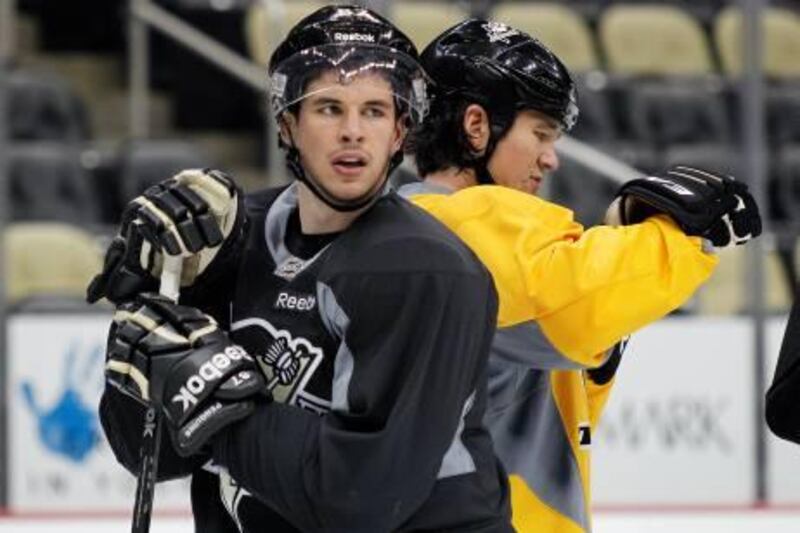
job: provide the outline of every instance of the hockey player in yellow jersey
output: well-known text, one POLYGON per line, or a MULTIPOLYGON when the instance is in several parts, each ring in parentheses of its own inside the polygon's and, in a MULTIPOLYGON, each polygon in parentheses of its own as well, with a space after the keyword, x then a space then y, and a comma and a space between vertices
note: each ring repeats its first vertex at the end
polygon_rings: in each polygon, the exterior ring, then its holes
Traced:
POLYGON ((497 334, 490 363, 490 402, 486 419, 498 453, 510 475, 514 525, 519 532, 587 532, 591 530, 589 464, 591 436, 610 391, 626 335, 679 307, 711 274, 717 263, 712 247, 743 243, 761 232, 759 213, 745 186, 729 178, 680 166, 656 177, 635 180, 622 187, 608 214, 612 224, 583 230, 569 210, 535 197, 542 179, 559 166, 554 142, 575 123, 578 111, 573 79, 560 60, 538 41, 506 25, 472 18, 442 33, 422 53, 422 64, 434 82, 430 114, 416 134, 412 148, 423 181, 401 187, 400 192, 443 222, 473 249, 493 274, 500 301, 497 334))

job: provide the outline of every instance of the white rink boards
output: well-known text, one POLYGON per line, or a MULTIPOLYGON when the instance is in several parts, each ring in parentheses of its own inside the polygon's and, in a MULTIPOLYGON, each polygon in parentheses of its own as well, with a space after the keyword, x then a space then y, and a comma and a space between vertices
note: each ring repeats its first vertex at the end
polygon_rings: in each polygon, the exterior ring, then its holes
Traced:
MULTIPOLYGON (((593 437, 593 485, 595 502, 600 509, 741 509, 753 506, 755 494, 754 443, 757 429, 753 402, 767 386, 753 387, 752 325, 741 317, 713 318, 668 318, 635 334, 623 359, 601 426, 593 437)), ((109 317, 101 315, 83 316, 15 315, 9 322, 9 395, 10 511, 30 515, 76 512, 82 516, 129 512, 133 501, 134 479, 117 465, 100 432, 95 410, 102 385, 102 353, 109 317)), ((800 447, 769 438, 767 473, 771 504, 800 508, 800 447)), ((188 486, 181 481, 158 487, 156 509, 179 512, 188 508, 188 486)), ((769 360, 766 377, 770 381, 786 318, 776 317, 768 321, 767 336, 769 360)), ((617 514, 611 513, 602 518, 615 524, 617 514)))
MULTIPOLYGON (((698 533, 796 533, 800 527, 800 512, 770 511, 742 511, 721 513, 697 513, 693 514, 677 513, 662 514, 658 513, 598 513, 595 518, 594 533, 698 533)), ((94 533, 124 533, 130 530, 130 523, 124 519, 84 520, 46 520, 42 519, 22 520, 0 519, 0 533, 94 533)), ((156 517, 152 524, 151 533, 192 533, 193 529, 189 519, 181 519, 156 517)))

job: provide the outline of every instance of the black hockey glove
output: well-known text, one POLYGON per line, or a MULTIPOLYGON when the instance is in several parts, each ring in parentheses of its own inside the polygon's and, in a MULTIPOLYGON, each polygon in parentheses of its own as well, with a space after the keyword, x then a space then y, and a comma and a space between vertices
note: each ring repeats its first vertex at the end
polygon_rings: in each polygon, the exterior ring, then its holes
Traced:
POLYGON ((630 340, 630 334, 617 342, 608 352, 608 356, 605 362, 599 367, 589 369, 587 373, 592 382, 598 385, 607 385, 615 376, 623 355, 630 340))
POLYGON ((249 415, 253 410, 258 399, 268 399, 265 381, 257 364, 243 348, 232 343, 212 318, 195 308, 177 305, 161 295, 147 293, 140 296, 133 302, 119 306, 114 316, 115 325, 109 339, 105 378, 119 390, 146 405, 151 402, 163 413, 178 454, 186 456, 194 454, 219 430, 249 415))
POLYGON ((172 178, 150 188, 129 203, 123 214, 120 232, 113 240, 107 251, 102 272, 93 279, 87 290, 87 301, 92 303, 104 297, 115 303, 131 299, 140 292, 156 289, 163 262, 163 253, 184 256, 181 285, 190 287, 201 273, 205 271, 214 259, 225 241, 240 234, 244 225, 244 212, 241 191, 231 178, 219 170, 184 170, 172 178))
POLYGON ((611 208, 619 209, 618 215, 622 224, 638 223, 655 214, 665 213, 672 217, 687 235, 704 237, 717 247, 742 244, 761 234, 762 226, 758 207, 745 184, 725 175, 686 166, 674 166, 662 175, 631 180, 621 187, 611 208))

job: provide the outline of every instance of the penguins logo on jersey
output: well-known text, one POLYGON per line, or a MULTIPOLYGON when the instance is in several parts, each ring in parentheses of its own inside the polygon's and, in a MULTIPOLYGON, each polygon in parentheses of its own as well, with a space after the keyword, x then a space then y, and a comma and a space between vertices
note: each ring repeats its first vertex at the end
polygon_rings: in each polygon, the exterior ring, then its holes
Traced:
POLYGON ((324 413, 330 409, 331 403, 329 399, 321 398, 307 391, 306 387, 325 356, 321 349, 302 337, 295 337, 288 331, 275 328, 270 322, 259 318, 249 318, 235 322, 232 326, 232 332, 253 328, 267 334, 265 353, 257 353, 253 355, 260 366, 268 383, 268 387, 275 401, 302 407, 317 413, 324 413))
POLYGON ((277 385, 289 386, 295 381, 302 369, 303 362, 311 357, 305 345, 300 345, 294 348, 292 348, 286 338, 282 337, 276 339, 269 347, 266 352, 260 359, 263 364, 267 366, 272 377, 267 386, 271 393, 277 385))

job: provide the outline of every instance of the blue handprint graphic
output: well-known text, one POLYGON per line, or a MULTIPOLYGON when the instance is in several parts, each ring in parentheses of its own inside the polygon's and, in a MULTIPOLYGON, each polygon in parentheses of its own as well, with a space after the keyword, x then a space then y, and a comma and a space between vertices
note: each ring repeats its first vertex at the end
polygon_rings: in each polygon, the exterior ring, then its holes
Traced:
POLYGON ((43 409, 37 402, 34 387, 29 380, 21 383, 21 393, 30 410, 37 420, 37 428, 40 440, 47 449, 76 463, 82 463, 99 441, 99 422, 94 409, 88 407, 78 388, 79 384, 85 392, 87 386, 99 389, 102 385, 102 380, 93 380, 98 368, 102 368, 103 350, 101 346, 96 346, 89 351, 80 372, 76 372, 77 360, 77 349, 74 344, 67 350, 62 391, 57 402, 49 409, 43 409))

